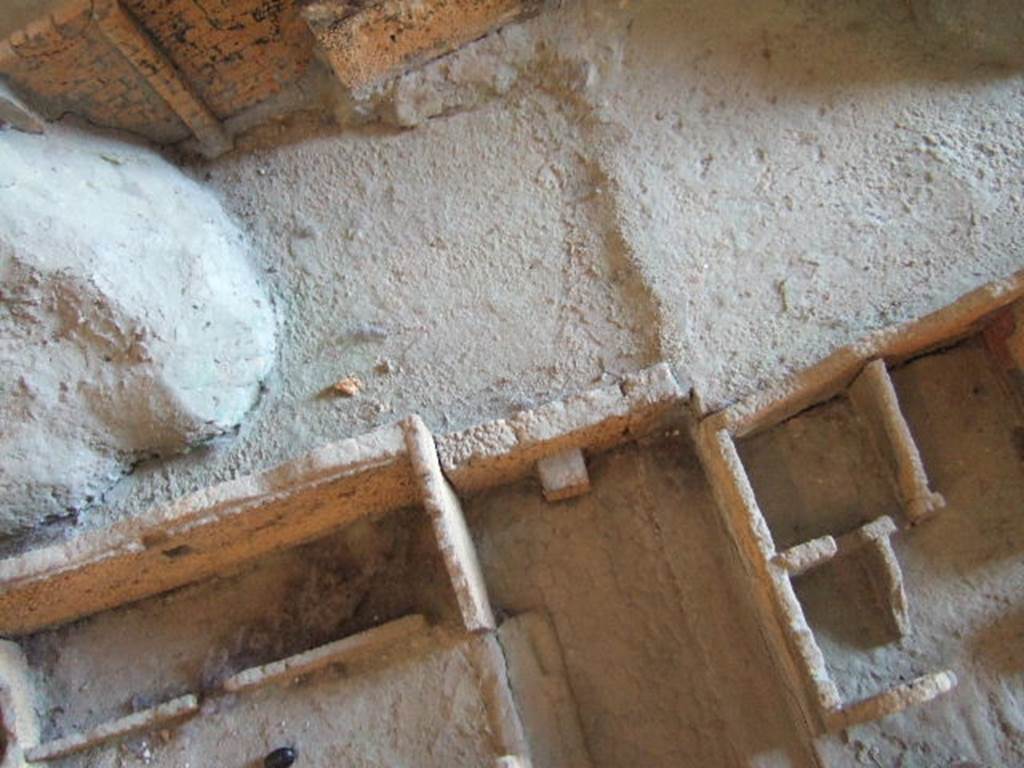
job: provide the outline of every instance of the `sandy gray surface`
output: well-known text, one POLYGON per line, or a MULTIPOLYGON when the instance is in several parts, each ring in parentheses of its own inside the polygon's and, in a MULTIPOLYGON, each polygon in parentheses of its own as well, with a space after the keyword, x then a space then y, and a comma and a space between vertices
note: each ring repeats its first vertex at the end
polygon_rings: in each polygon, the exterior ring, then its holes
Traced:
POLYGON ((140 471, 112 495, 96 523, 231 476, 285 460, 315 446, 418 410, 435 429, 456 428, 663 358, 694 383, 708 408, 753 390, 875 328, 937 308, 976 285, 1024 266, 1021 233, 1021 76, 953 46, 897 2, 576 2, 436 63, 411 79, 399 96, 429 115, 442 94, 450 111, 407 131, 372 126, 340 132, 307 115, 257 133, 238 152, 194 172, 217 190, 248 232, 283 317, 279 364, 261 408, 232 443, 140 471), (361 396, 347 400, 321 396, 333 381, 354 373, 366 384, 361 396))
MULTIPOLYGON (((140 467, 81 523, 99 524, 417 411, 437 430, 456 429, 666 358, 711 409, 760 388, 870 330, 942 307, 964 291, 1024 266, 1021 229, 1023 76, 998 65, 977 36, 964 44, 926 12, 938 4, 804 0, 623 2, 579 0, 442 60, 377 95, 369 108, 385 122, 354 128, 356 104, 336 106, 350 126, 342 131, 318 114, 299 115, 245 137, 238 152, 188 171, 216 192, 245 231, 280 316, 279 359, 260 406, 236 437, 172 461, 140 467), (349 400, 324 392, 343 376, 358 376, 365 386, 349 400)), ((799 741, 765 661, 765 647, 690 449, 682 443, 622 450, 591 463, 595 492, 580 501, 549 507, 527 483, 467 503, 492 596, 500 611, 547 610, 558 635, 584 734, 596 765, 802 765, 799 741)), ((839 687, 850 698, 869 695, 912 675, 949 667, 962 677, 957 692, 928 706, 820 744, 829 765, 1001 765, 1021 761, 1019 622, 1019 409, 993 396, 983 363, 968 357, 927 357, 893 374, 934 483, 951 505, 937 520, 896 538, 916 632, 897 644, 879 635, 859 592, 837 598, 836 584, 808 582, 799 589, 839 687), (948 368, 967 371, 947 387, 948 368)), ((780 539, 798 541, 815 527, 852 526, 894 504, 849 415, 824 409, 743 448, 780 539)), ((412 761, 424 742, 439 745, 426 764, 492 759, 480 740, 474 676, 457 654, 410 669, 408 679, 285 701, 269 697, 228 714, 222 725, 244 742, 243 764, 280 736, 278 713, 321 707, 312 718, 326 745, 352 738, 322 715, 332 695, 359 704, 383 692, 393 717, 407 700, 416 729, 388 731, 398 750, 380 760, 412 761), (454 714, 440 725, 430 704, 440 701, 454 714)), ((218 730, 204 726, 185 738, 219 756, 218 730)), ((205 644, 186 632, 166 641, 192 658, 205 644)), ((77 628, 84 649, 121 630, 77 628)), ((110 749, 94 764, 133 764, 134 756, 110 749)), ((172 740, 162 759, 174 765, 187 741, 172 740)), ((371 706, 345 722, 366 723, 379 715, 371 706)), ((267 588, 272 607, 290 592, 267 588)))

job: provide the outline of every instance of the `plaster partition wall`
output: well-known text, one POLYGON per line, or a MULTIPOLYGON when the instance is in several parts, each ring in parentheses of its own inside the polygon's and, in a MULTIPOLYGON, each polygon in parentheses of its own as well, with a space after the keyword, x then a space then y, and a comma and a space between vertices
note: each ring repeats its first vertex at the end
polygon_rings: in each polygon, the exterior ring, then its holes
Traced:
POLYGON ((525 728, 541 734, 542 766, 559 766, 562 753, 582 768, 589 764, 563 667, 559 640, 541 614, 520 617, 498 628, 476 547, 453 486, 490 487, 530 473, 543 459, 572 447, 593 456, 677 421, 686 395, 662 364, 609 385, 525 412, 516 420, 495 422, 445 436, 443 459, 453 482, 444 476, 433 436, 415 415, 398 426, 327 447, 262 475, 240 478, 191 497, 174 508, 156 508, 132 527, 123 523, 2 561, 3 631, 18 636, 35 678, 34 707, 41 719, 41 742, 12 742, 33 762, 68 760, 75 766, 128 754, 146 763, 233 749, 216 736, 250 718, 260 728, 245 750, 268 746, 270 717, 306 718, 305 728, 282 719, 273 731, 301 741, 311 764, 327 765, 342 756, 368 760, 379 754, 402 763, 415 753, 419 764, 449 764, 464 752, 490 754, 494 760, 529 758, 525 728), (318 685, 334 675, 349 680, 381 666, 409 673, 393 692, 405 705, 396 719, 394 704, 378 717, 386 737, 372 731, 344 738, 365 717, 375 685, 362 689, 346 716, 310 730, 308 721, 347 693, 318 685), (448 720, 410 696, 439 685, 435 695, 448 708, 465 699, 485 720, 460 709, 448 720), (523 725, 513 694, 556 711, 553 724, 531 710, 523 725), (416 649, 443 650, 441 680, 435 681, 416 649), (314 684, 298 694, 261 694, 261 690, 314 684), (510 678, 512 664, 524 674, 510 678), (506 652, 503 637, 516 647, 506 652))
POLYGON ((775 659, 811 728, 819 731, 818 754, 828 764, 1015 764, 1021 760, 1013 653, 992 644, 988 625, 998 614, 1000 626, 1013 611, 1021 561, 1009 554, 1019 548, 1020 528, 1015 510, 1021 486, 1019 459, 1013 447, 1021 419, 1021 303, 1024 273, 1020 272, 964 295, 950 306, 914 321, 879 331, 840 349, 810 368, 701 421, 697 442, 731 537, 741 553, 775 659))

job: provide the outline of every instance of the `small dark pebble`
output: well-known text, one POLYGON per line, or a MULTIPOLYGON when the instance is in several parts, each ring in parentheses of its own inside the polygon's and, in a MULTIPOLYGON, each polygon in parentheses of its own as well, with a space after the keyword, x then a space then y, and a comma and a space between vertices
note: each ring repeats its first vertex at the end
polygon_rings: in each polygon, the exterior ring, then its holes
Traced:
POLYGON ((266 756, 264 760, 264 764, 265 768, 287 768, 293 765, 299 755, 295 749, 288 747, 283 747, 273 751, 266 756))

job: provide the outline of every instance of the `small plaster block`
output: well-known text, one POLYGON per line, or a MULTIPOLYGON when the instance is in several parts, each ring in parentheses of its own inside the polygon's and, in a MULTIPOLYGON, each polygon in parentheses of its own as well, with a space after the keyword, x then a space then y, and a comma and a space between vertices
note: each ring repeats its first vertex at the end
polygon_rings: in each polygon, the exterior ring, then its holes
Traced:
POLYGON ((861 547, 872 544, 880 540, 887 539, 898 531, 898 528, 890 516, 886 515, 875 519, 842 536, 837 540, 840 550, 844 553, 851 552, 861 547))
POLYGON ((831 560, 837 554, 837 544, 833 536, 824 536, 792 547, 776 555, 775 562, 785 568, 791 576, 797 576, 808 572, 831 560))
POLYGON ((553 502, 576 497, 587 493, 590 489, 589 477, 583 453, 580 449, 575 448, 543 458, 536 465, 546 501, 553 502))

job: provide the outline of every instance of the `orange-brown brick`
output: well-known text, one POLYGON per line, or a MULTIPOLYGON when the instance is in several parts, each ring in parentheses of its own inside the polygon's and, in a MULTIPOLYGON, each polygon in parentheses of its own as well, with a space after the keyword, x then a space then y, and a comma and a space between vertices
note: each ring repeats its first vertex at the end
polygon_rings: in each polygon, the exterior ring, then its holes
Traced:
POLYGON ((8 40, 9 50, 0 61, 0 72, 8 76, 13 87, 30 98, 32 105, 44 115, 52 118, 68 112, 80 115, 97 124, 116 127, 144 135, 162 143, 177 141, 189 136, 189 130, 159 96, 106 39, 92 18, 91 7, 79 5, 73 14, 66 7, 63 14, 40 20, 12 35, 8 40))
POLYGON ((313 40, 294 0, 208 0, 198 3, 188 0, 123 0, 123 4, 148 32, 211 111, 223 120, 264 99, 301 77, 311 61, 313 40))
MULTIPOLYGON (((313 39, 294 2, 283 0, 217 0, 200 5, 189 0, 125 0, 121 4, 170 64, 185 91, 194 95, 198 104, 220 120, 263 100, 301 76, 311 60, 313 39)), ((136 132, 163 144, 184 139, 192 132, 168 104, 166 91, 162 96, 103 33, 93 12, 93 2, 71 0, 52 13, 37 20, 0 43, 0 73, 44 115, 52 118, 71 111, 95 123, 136 132)), ((195 127, 196 109, 171 96, 175 108, 195 127)))
POLYGON ((0 42, 0 72, 37 111, 50 118, 70 112, 102 125, 125 129, 164 143, 180 141, 193 132, 207 147, 221 145, 219 122, 260 102, 301 77, 311 61, 316 36, 342 82, 359 87, 445 53, 537 8, 537 0, 331 0, 312 6, 328 13, 302 19, 296 0, 119 0, 71 0, 0 42), (143 43, 120 34, 128 25, 101 26, 104 11, 134 25, 143 43))
POLYGON ((385 0, 369 4, 344 0, 322 0, 307 7, 305 14, 321 48, 341 82, 352 89, 369 85, 442 55, 499 27, 537 11, 538 3, 528 0, 437 0, 430 2, 415 0, 385 0))
POLYGON ((215 156, 227 150, 232 145, 217 119, 182 79, 178 71, 133 17, 123 9, 117 0, 95 0, 93 16, 106 38, 189 128, 199 141, 206 155, 215 156))

